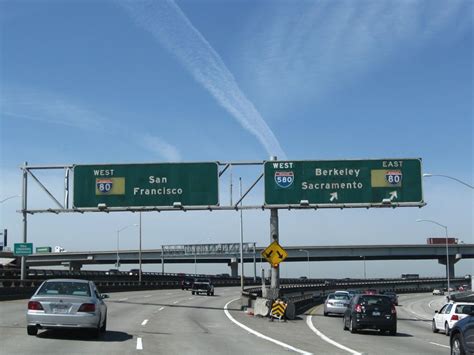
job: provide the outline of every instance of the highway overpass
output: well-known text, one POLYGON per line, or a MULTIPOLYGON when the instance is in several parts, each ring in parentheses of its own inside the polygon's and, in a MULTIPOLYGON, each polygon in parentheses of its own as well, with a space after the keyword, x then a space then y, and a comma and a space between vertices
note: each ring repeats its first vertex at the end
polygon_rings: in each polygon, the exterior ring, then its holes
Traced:
MULTIPOLYGON (((334 246, 283 246, 288 253, 288 257, 284 262, 296 262, 309 261, 323 261, 386 260, 435 260, 444 265, 446 264, 446 245, 408 244, 402 245, 356 245, 334 246)), ((86 264, 106 264, 113 265, 117 259, 117 250, 110 251, 90 251, 36 254, 29 256, 27 260, 27 266, 69 265, 71 269, 79 269, 86 264)), ((150 264, 185 263, 226 263, 231 266, 232 274, 237 275, 237 264, 240 258, 238 253, 185 253, 180 254, 164 253, 162 249, 153 249, 151 250, 142 250, 142 263, 150 264)), ((449 246, 449 254, 450 274, 454 277, 454 264, 461 259, 474 258, 474 244, 454 244, 449 246)), ((138 264, 139 250, 119 250, 120 264, 138 264)), ((261 253, 265 248, 256 246, 255 251, 244 253, 244 262, 260 261, 261 253)))

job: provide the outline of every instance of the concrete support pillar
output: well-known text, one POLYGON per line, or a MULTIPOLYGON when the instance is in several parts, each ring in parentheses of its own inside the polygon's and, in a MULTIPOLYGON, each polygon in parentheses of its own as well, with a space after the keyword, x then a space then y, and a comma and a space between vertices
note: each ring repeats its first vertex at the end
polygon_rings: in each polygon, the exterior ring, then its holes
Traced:
POLYGON ((80 271, 82 267, 82 264, 78 262, 70 262, 69 265, 69 271, 80 271))
MULTIPOLYGON (((449 256, 449 275, 450 279, 455 277, 455 271, 454 264, 460 260, 454 256, 449 256)), ((439 258, 438 261, 439 264, 446 265, 446 257, 442 258, 439 258)), ((446 276, 447 274, 447 270, 446 271, 446 276)), ((447 265, 446 268, 447 269, 447 265)))
POLYGON ((230 265, 231 271, 231 277, 238 277, 238 268, 239 264, 236 259, 237 258, 233 258, 228 264, 229 267, 230 265))

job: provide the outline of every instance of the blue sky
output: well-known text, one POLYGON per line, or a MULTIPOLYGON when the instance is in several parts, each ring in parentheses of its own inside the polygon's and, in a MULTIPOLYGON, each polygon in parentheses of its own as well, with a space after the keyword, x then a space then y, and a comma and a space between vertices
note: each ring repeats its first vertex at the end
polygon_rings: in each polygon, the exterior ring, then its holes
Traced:
MULTIPOLYGON (((265 160, 271 155, 297 160, 403 157, 422 157, 425 172, 451 175, 473 184, 473 5, 471 1, 70 1, 5 1, 0 2, 1 45, 0 118, 0 199, 20 193, 20 164, 26 160, 31 164, 129 163, 133 162, 265 160)), ((281 243, 289 245, 407 243, 444 232, 435 226, 413 223, 416 218, 431 218, 449 226, 455 236, 467 242, 473 242, 473 192, 449 180, 434 177, 424 183, 426 207, 417 209, 298 212, 281 212, 281 243)), ((134 214, 73 216, 32 216, 29 240, 42 244, 60 244, 71 250, 108 249, 117 229, 126 224, 136 223, 134 214)), ((185 215, 167 214, 145 216, 145 247, 158 247, 162 244, 210 241, 238 241, 238 214, 199 212, 185 215)), ((268 242, 268 212, 246 212, 247 239, 262 245, 268 242)), ((1 204, 1 226, 8 228, 13 242, 21 240, 21 217, 15 213, 20 199, 13 199, 1 204)), ((418 262, 413 266, 427 273, 441 274, 443 270, 433 262, 418 262)), ((257 172, 236 171, 248 186, 257 172)), ((47 176, 53 189, 61 189, 61 176, 47 176)), ((463 273, 472 272, 472 262, 462 261, 458 264, 463 273)), ((399 274, 400 262, 382 269, 391 274, 399 274)), ((288 273, 304 273, 305 265, 288 266, 288 273)), ((39 192, 32 203, 48 205, 39 192)), ((263 198, 257 192, 249 197, 257 202, 263 198)), ((124 239, 124 247, 136 247, 131 240, 124 239)))

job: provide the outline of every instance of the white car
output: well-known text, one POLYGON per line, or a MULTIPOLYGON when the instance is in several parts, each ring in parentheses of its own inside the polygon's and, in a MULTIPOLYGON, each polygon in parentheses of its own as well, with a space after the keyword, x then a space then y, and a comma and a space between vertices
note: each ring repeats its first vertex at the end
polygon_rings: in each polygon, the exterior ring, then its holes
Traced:
POLYGON ((444 295, 444 291, 439 289, 434 289, 432 293, 434 295, 444 295))
POLYGON ((471 313, 474 312, 474 303, 460 302, 455 302, 451 301, 443 306, 439 311, 436 311, 434 316, 432 320, 432 332, 444 331, 445 335, 449 335, 451 330, 457 321, 466 317, 471 313))

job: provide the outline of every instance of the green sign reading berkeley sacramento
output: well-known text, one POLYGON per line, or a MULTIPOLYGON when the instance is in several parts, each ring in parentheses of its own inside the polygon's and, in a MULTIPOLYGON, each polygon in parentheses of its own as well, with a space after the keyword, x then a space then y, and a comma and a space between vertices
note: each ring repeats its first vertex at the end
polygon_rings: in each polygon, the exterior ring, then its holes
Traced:
POLYGON ((78 208, 85 207, 98 207, 98 204, 106 204, 107 207, 172 206, 177 201, 183 206, 218 206, 218 172, 217 163, 163 163, 157 164, 78 165, 74 167, 74 207, 78 208))
POLYGON ((267 161, 264 166, 265 178, 265 205, 296 205, 315 204, 319 205, 344 204, 382 205, 391 204, 424 205, 422 191, 421 159, 387 159, 383 160, 352 160, 330 161, 267 161))

